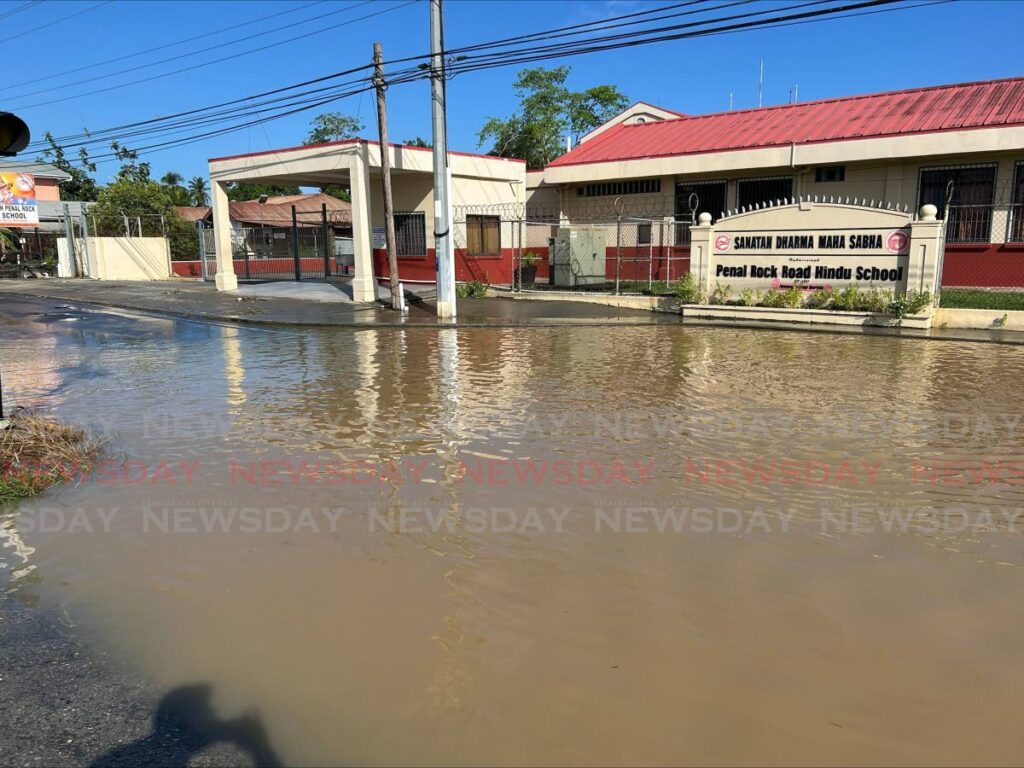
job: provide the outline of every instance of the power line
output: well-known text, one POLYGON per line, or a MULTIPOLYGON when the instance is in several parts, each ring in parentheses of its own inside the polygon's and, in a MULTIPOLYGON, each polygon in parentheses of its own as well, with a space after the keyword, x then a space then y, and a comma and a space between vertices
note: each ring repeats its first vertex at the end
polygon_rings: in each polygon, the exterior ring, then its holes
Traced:
MULTIPOLYGON (((107 92, 160 79, 257 53, 261 53, 272 48, 325 33, 339 27, 394 11, 420 1, 418 0, 409 0, 407 2, 347 20, 309 32, 243 51, 163 73, 104 88, 87 91, 60 98, 21 106, 20 109, 27 109, 54 104, 107 92)), ((374 0, 363 0, 357 4, 337 12, 347 11, 374 2, 374 0)), ((211 46, 216 49, 222 46, 211 46)))
POLYGON ((0 19, 7 19, 36 5, 40 4, 43 0, 32 0, 23 3, 0 16, 0 19))
POLYGON ((37 32, 55 25, 98 9, 113 2, 113 0, 101 0, 103 1, 71 14, 56 19, 31 29, 24 31, 10 34, 10 37, 19 38, 37 32))
MULTIPOLYGON (((131 53, 91 63, 41 77, 33 76, 33 83, 39 83, 69 74, 74 74, 82 71, 83 66, 93 68, 126 60, 157 51, 165 51, 172 47, 243 28, 270 19, 279 17, 280 11, 248 21, 195 35, 131 53)), ((289 10, 293 13, 325 2, 328 0, 314 0, 306 4, 289 10)), ((14 97, 33 95, 42 91, 20 94, 14 94, 14 97)), ((37 4, 43 0, 34 0, 33 4, 37 4)))
MULTIPOLYGON (((318 22, 326 17, 349 12, 374 0, 363 0, 356 4, 313 16, 294 22, 231 40, 222 42, 182 54, 177 54, 120 70, 23 93, 11 94, 9 98, 16 99, 26 98, 30 96, 47 93, 102 80, 168 63, 240 43, 246 42, 292 28, 313 22, 318 22)), ((281 12, 265 18, 279 18, 307 7, 309 5, 281 12)), ((41 103, 47 104, 93 94, 100 91, 90 91, 66 98, 41 103)), ((147 80, 125 83, 114 88, 120 88, 147 80)), ((272 45, 253 50, 264 50, 272 45)), ((35 104, 27 106, 39 106, 35 104)))
MULTIPOLYGON (((564 57, 675 40, 836 19, 948 2, 944 0, 892 7, 904 0, 863 0, 858 2, 748 21, 753 16, 764 15, 763 11, 704 20, 700 22, 582 40, 537 48, 533 47, 483 55, 468 56, 448 67, 451 73, 456 74, 553 58, 564 57), (723 21, 737 21, 732 24, 722 24, 705 29, 691 29, 695 26, 706 26, 723 21), (654 34, 666 29, 673 30, 672 34, 654 34)), ((158 124, 159 118, 137 124, 154 123, 153 128, 138 130, 135 135, 170 136, 200 125, 210 125, 212 130, 139 147, 136 151, 156 151, 197 142, 275 120, 370 90, 372 86, 366 77, 348 82, 355 87, 342 92, 338 83, 265 101, 260 106, 278 103, 277 108, 256 110, 262 117, 213 129, 214 124, 224 122, 248 110, 243 106, 217 113, 213 110, 235 103, 248 101, 251 97, 178 114, 186 119, 171 125, 158 124)), ((416 67, 410 67, 389 76, 389 84, 399 84, 424 79, 429 75, 416 67)), ((831 0, 815 0, 777 10, 796 10, 824 4, 831 0)), ((287 86, 268 93, 277 94, 293 90, 297 86, 287 86)), ((322 82, 335 77, 336 73, 306 83, 322 82)), ((115 157, 112 153, 94 158, 99 161, 115 157)), ((367 69, 370 65, 346 71, 351 73, 367 69)), ((403 61, 415 60, 423 57, 406 57, 403 61)))
MULTIPOLYGON (((147 120, 135 122, 87 134, 94 138, 121 130, 171 120, 182 116, 214 109, 227 105, 251 101, 259 98, 326 81, 362 70, 369 70, 373 65, 367 64, 360 67, 334 73, 292 85, 205 107, 147 120)), ((494 46, 508 41, 523 42, 542 36, 601 25, 601 29, 608 28, 614 22, 640 16, 649 16, 679 7, 706 3, 711 0, 688 0, 676 4, 574 25, 508 39, 459 48, 451 49, 449 53, 494 46)), ((428 55, 420 55, 391 60, 389 64, 393 65, 399 63, 426 60, 428 55)), ((55 138, 58 143, 78 138, 82 133, 55 138)), ((755 0, 739 0, 725 5, 748 3, 755 0)), ((34 142, 30 148, 44 146, 44 142, 34 142)), ((713 10, 721 6, 715 6, 707 10, 713 10)), ((655 15, 654 19, 663 18, 655 15)), ((93 141, 80 144, 96 143, 93 141)))

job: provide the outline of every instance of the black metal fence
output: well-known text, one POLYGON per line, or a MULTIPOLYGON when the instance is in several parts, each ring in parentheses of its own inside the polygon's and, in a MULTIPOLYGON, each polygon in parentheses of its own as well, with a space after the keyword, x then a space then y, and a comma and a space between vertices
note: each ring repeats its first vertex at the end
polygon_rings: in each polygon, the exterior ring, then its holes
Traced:
MULTIPOLYGON (((329 212, 324 206, 321 211, 298 212, 294 209, 290 226, 280 224, 233 227, 230 234, 234 273, 239 281, 248 282, 279 280, 325 279, 350 274, 354 263, 352 245, 350 217, 339 212, 329 212)), ((201 274, 206 280, 214 280, 217 271, 215 252, 215 233, 212 228, 201 227, 199 231, 201 274)))

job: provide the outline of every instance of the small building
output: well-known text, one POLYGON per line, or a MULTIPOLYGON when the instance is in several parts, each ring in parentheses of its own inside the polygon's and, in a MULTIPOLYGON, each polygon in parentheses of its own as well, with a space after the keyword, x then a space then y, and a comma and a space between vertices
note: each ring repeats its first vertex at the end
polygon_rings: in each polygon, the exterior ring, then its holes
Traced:
POLYGON ((1007 78, 690 116, 638 103, 582 138, 580 144, 539 171, 527 173, 527 219, 556 222, 559 228, 585 228, 592 222, 620 221, 617 245, 603 239, 609 278, 617 255, 643 249, 654 260, 643 267, 656 279, 672 279, 688 271, 690 227, 704 211, 716 220, 729 211, 743 211, 796 198, 892 205, 911 212, 933 203, 945 221, 946 239, 942 285, 1024 288, 1024 78, 1007 78))
POLYGON ((0 159, 0 174, 27 174, 33 178, 38 219, 38 226, 18 227, 14 232, 13 243, 9 241, 0 242, 0 274, 20 274, 20 269, 10 269, 20 265, 35 264, 56 259, 56 238, 65 233, 65 209, 76 222, 81 217, 87 204, 76 201, 66 201, 61 198, 60 184, 71 178, 69 174, 48 163, 25 161, 14 159, 0 159))
MULTIPOLYGON (((240 182, 306 186, 341 186, 350 190, 352 247, 354 264, 353 293, 357 301, 375 301, 377 280, 389 276, 385 246, 380 144, 363 138, 211 159, 209 163, 218 289, 231 289, 237 284, 237 267, 232 262, 232 214, 226 191, 231 183, 240 182)), ((525 165, 523 161, 450 151, 451 195, 460 227, 455 236, 456 279, 498 283, 511 281, 510 222, 521 212, 525 197, 525 165)), ((387 146, 391 166, 399 274, 403 281, 432 283, 436 281, 432 149, 393 144, 387 146)))

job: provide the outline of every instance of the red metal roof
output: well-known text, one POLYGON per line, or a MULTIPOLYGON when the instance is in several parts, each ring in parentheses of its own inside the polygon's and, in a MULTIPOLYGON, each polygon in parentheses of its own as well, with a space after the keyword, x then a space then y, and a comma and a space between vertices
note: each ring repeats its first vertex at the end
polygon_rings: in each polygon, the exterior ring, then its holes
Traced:
POLYGON ((1024 124, 1024 77, 949 85, 726 112, 632 125, 615 126, 550 163, 549 167, 789 145, 1024 124))

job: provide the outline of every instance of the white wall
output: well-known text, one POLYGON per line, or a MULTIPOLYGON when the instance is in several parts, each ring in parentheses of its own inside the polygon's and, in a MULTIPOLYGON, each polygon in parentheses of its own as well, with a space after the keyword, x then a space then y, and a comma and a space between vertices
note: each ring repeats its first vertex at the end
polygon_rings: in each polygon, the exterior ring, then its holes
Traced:
POLYGON ((87 241, 88 263, 88 276, 96 279, 113 280, 163 280, 171 278, 170 250, 168 240, 162 237, 89 237, 87 241))

